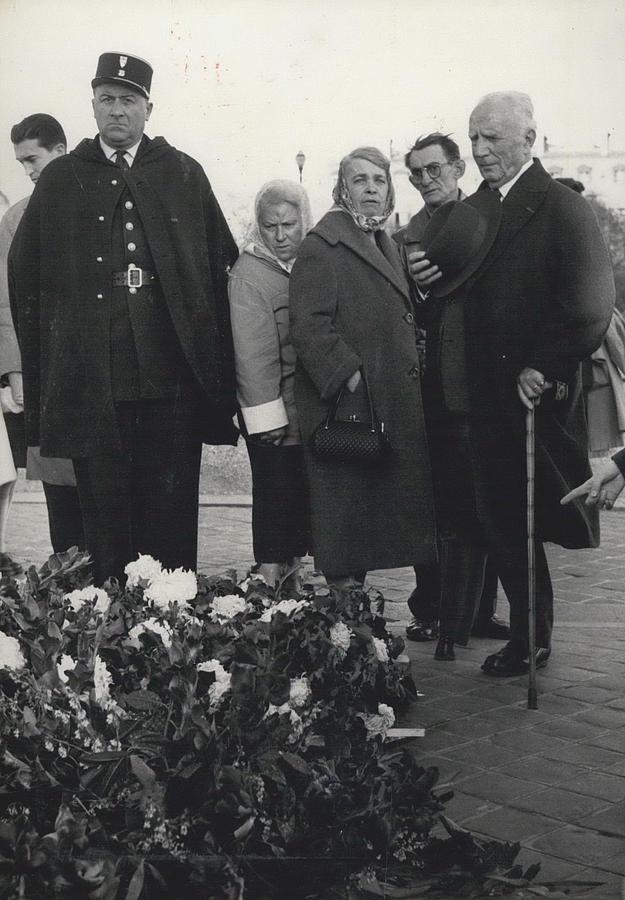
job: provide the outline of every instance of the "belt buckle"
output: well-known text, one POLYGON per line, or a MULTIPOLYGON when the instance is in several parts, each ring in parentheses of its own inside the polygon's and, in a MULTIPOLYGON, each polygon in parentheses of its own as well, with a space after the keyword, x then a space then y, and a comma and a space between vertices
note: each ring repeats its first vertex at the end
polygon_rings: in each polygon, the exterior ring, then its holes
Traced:
POLYGON ((141 288, 143 285, 143 270, 132 263, 128 265, 127 274, 128 287, 141 288))

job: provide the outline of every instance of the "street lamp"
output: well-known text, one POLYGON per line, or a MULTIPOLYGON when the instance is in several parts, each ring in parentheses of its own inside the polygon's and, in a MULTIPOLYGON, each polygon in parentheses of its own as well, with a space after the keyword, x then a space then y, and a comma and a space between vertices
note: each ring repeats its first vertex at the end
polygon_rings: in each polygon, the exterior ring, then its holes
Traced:
POLYGON ((302 182, 302 172, 306 159, 306 157, 303 151, 299 151, 296 155, 295 159, 299 170, 299 175, 300 185, 302 182))

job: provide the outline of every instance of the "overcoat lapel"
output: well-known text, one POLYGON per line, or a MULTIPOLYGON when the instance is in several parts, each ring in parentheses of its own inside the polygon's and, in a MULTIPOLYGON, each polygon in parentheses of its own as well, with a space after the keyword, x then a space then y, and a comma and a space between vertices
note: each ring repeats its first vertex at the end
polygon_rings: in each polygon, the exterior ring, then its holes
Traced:
MULTIPOLYGON (((474 277, 470 279, 471 283, 477 281, 484 273, 505 251, 510 243, 517 234, 533 216, 542 204, 551 179, 545 171, 539 161, 535 159, 533 164, 518 180, 502 203, 502 218, 497 236, 489 252, 474 277)), ((484 182, 478 190, 489 190, 488 186, 484 182)))
POLYGON ((382 237, 383 252, 372 246, 369 238, 356 225, 348 214, 337 210, 329 222, 327 217, 315 226, 312 232, 317 232, 322 238, 332 244, 341 243, 361 258, 364 263, 378 271, 400 292, 405 299, 410 299, 408 282, 402 268, 397 248, 393 245, 390 238, 383 232, 382 237))

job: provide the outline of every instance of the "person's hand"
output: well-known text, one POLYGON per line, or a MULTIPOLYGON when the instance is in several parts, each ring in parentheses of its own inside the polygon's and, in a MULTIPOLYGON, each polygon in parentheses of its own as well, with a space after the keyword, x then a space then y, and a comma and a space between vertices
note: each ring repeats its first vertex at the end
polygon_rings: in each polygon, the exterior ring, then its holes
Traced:
POLYGON ((264 432, 260 432, 255 436, 261 444, 278 446, 282 443, 287 431, 287 426, 283 426, 264 432))
POLYGON ((23 382, 22 373, 16 371, 8 373, 8 380, 11 390, 14 402, 23 408, 23 382))
POLYGON ((601 508, 611 509, 615 501, 625 486, 625 479, 614 461, 610 460, 590 478, 582 484, 572 490, 561 499, 560 503, 564 505, 576 498, 586 495, 585 505, 601 508))
POLYGON ((347 389, 352 393, 355 391, 359 384, 362 379, 361 371, 357 369, 347 381, 346 384, 347 389))
POLYGON ((534 369, 526 367, 521 372, 517 378, 517 389, 518 395, 522 403, 529 409, 538 404, 543 393, 554 385, 546 380, 543 374, 534 369))
POLYGON ((442 273, 437 265, 432 265, 426 257, 425 251, 411 251, 407 257, 409 271, 418 288, 424 292, 435 282, 442 277, 442 273))

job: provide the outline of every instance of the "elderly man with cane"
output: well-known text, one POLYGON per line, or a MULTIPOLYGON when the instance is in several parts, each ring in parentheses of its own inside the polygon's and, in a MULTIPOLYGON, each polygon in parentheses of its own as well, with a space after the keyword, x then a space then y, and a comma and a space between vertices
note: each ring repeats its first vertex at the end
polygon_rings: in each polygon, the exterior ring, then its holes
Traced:
POLYGON ((555 182, 532 155, 536 129, 530 97, 516 92, 499 92, 482 97, 471 115, 469 130, 473 154, 484 180, 477 192, 456 208, 467 204, 478 212, 485 236, 473 265, 462 264, 451 279, 454 245, 444 239, 454 220, 445 206, 424 237, 424 249, 411 252, 408 262, 428 311, 428 350, 430 388, 439 401, 430 436, 443 550, 442 557, 443 607, 446 611, 446 649, 453 651, 459 621, 466 622, 479 597, 485 553, 493 556, 511 607, 511 639, 501 650, 487 657, 481 669, 489 676, 516 676, 528 672, 531 658, 538 669, 550 659, 553 618, 553 593, 543 542, 551 541, 570 548, 596 546, 599 537, 597 511, 577 500, 566 507, 559 503, 563 494, 590 475, 579 363, 598 346, 609 323, 614 301, 614 285, 609 255, 593 213, 581 197, 555 182), (531 542, 535 556, 536 646, 530 653, 528 605, 526 410, 535 416, 535 484, 531 542), (469 615, 457 611, 468 605, 469 615))

